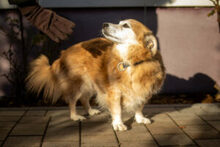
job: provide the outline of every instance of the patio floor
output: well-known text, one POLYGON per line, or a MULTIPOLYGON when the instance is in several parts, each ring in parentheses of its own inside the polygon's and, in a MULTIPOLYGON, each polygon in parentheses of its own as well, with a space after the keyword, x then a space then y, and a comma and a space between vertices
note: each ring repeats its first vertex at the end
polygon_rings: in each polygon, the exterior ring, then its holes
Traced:
MULTIPOLYGON (((112 131, 111 120, 108 113, 104 112, 100 114, 87 119, 86 121, 80 122, 74 122, 70 120, 68 107, 48 107, 14 108, 0 108, 0 145, 6 147, 10 146, 17 147, 23 146, 28 147, 36 146, 51 147, 58 147, 62 146, 69 147, 118 147, 118 146, 125 147, 139 147, 174 146, 187 146, 218 147, 220 146, 220 104, 196 104, 192 105, 149 105, 145 107, 144 114, 149 116, 153 121, 153 123, 148 125, 136 124, 131 114, 123 113, 123 119, 129 128, 129 131, 119 132, 112 131)), ((82 108, 78 108, 78 111, 83 114, 82 108)))

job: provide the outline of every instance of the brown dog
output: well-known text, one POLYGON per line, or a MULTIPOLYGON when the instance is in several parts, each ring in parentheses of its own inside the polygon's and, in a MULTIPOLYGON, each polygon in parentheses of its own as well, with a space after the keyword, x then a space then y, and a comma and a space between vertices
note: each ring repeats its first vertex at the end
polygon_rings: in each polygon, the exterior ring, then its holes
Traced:
POLYGON ((62 52, 60 57, 50 67, 47 57, 42 55, 31 64, 32 69, 27 79, 27 85, 28 89, 39 93, 42 90, 44 90, 44 97, 48 98, 55 102, 61 97, 69 103, 70 109, 70 117, 74 120, 82 120, 86 118, 76 113, 75 107, 77 100, 80 100, 87 112, 91 115, 99 113, 99 111, 90 107, 89 99, 92 95, 97 94, 97 100, 100 105, 107 108, 110 112, 112 117, 112 124, 114 129, 121 131, 128 129, 123 123, 121 117, 122 108, 130 112, 134 112, 137 123, 142 123, 146 124, 150 123, 150 119, 143 117, 142 110, 144 105, 152 96, 154 94, 158 92, 162 85, 165 77, 165 70, 160 53, 157 49, 157 43, 156 39, 150 30, 141 23, 132 19, 122 21, 118 24, 106 23, 103 24, 102 32, 105 38, 97 38, 87 41, 81 42, 73 46, 62 52))

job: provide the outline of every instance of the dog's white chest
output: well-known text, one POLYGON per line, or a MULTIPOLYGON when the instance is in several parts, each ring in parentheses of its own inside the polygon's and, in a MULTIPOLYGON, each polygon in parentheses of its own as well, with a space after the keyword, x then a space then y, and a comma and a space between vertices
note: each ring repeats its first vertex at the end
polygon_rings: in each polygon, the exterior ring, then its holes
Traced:
POLYGON ((116 47, 117 51, 118 51, 120 56, 123 60, 127 58, 128 51, 129 45, 127 44, 118 44, 116 47))

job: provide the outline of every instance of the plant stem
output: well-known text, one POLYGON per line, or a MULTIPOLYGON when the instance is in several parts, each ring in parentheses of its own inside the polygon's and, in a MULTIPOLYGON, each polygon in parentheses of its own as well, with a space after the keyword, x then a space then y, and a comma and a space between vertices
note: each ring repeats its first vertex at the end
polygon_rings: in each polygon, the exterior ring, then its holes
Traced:
POLYGON ((217 18, 219 29, 219 34, 220 32, 220 9, 219 0, 215 0, 217 1, 216 8, 217 14, 217 18))
POLYGON ((23 64, 23 68, 25 75, 27 72, 27 52, 25 44, 24 34, 23 19, 21 12, 18 10, 20 25, 21 39, 22 47, 20 48, 22 48, 21 52, 22 50, 22 58, 23 64))

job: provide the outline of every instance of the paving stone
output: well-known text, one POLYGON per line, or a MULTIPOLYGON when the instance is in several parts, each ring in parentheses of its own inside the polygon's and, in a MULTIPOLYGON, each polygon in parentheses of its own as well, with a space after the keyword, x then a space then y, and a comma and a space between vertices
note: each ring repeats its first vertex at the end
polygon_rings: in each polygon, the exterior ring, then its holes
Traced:
POLYGON ((41 137, 39 136, 24 136, 26 137, 22 136, 24 137, 20 136, 19 137, 15 136, 17 137, 8 137, 8 138, 3 146, 6 147, 16 147, 14 146, 19 147, 39 147, 41 142, 41 137))
POLYGON ((0 140, 4 140, 5 138, 8 134, 11 129, 9 128, 1 128, 0 131, 0 140))
POLYGON ((164 122, 168 123, 167 122, 173 123, 173 122, 167 114, 158 114, 151 117, 151 120, 153 120, 153 124, 155 122, 165 123, 164 122))
POLYGON ((146 140, 148 141, 144 141, 132 142, 124 142, 120 144, 120 147, 157 147, 157 143, 156 145, 155 141, 151 140, 146 140))
POLYGON ((82 145, 84 147, 97 147, 102 146, 104 147, 117 146, 117 143, 112 126, 109 120, 109 114, 106 112, 100 114, 99 115, 93 116, 89 119, 82 122, 82 126, 81 130, 82 136, 81 135, 82 145))
POLYGON ((45 142, 64 142, 62 141, 69 142, 78 142, 79 140, 79 129, 78 127, 70 126, 63 126, 61 127, 54 127, 48 128, 45 136, 45 142))
POLYGON ((91 136, 82 136, 81 138, 82 144, 85 144, 83 145, 88 144, 95 145, 106 144, 111 143, 111 145, 117 146, 117 141, 114 135, 96 135, 96 133, 95 133, 91 136))
POLYGON ((179 128, 173 123, 172 123, 155 122, 149 125, 147 125, 148 128, 152 134, 179 134, 183 133, 180 128, 179 128))
POLYGON ((168 115, 172 117, 188 117, 192 118, 193 117, 197 117, 197 114, 193 113, 194 112, 190 110, 190 113, 182 111, 177 111, 169 112, 168 115))
POLYGON ((9 128, 9 129, 13 127, 14 126, 16 122, 0 122, 0 129, 1 129, 5 128, 3 129, 9 128))
POLYGON ((90 123, 107 123, 111 121, 111 118, 109 113, 107 112, 103 112, 99 114, 94 116, 89 116, 88 119, 84 120, 83 123, 83 124, 90 123))
POLYGON ((196 140, 196 143, 201 147, 218 147, 220 144, 220 139, 212 139, 210 140, 196 140))
MULTIPOLYGON (((70 118, 70 113, 69 109, 65 110, 67 109, 61 110, 57 109, 59 110, 49 110, 46 114, 46 116, 50 116, 54 117, 57 116, 55 117, 64 116, 69 116, 70 118)), ((82 109, 77 109, 77 113, 81 115, 85 115, 86 114, 84 110, 82 109)))
POLYGON ((172 112, 167 113, 169 116, 174 117, 193 117, 197 115, 191 112, 192 113, 186 113, 178 111, 174 111, 172 112))
POLYGON ((220 120, 220 114, 204 114, 206 115, 202 114, 204 115, 199 115, 201 118, 208 121, 209 120, 220 120))
POLYGON ((47 112, 46 116, 51 117, 51 120, 49 124, 49 127, 57 127, 68 126, 66 125, 71 126, 76 126, 76 128, 79 124, 79 122, 78 121, 74 121, 70 119, 70 114, 69 110, 51 110, 47 112))
POLYGON ((175 122, 180 126, 189 125, 203 125, 207 123, 205 122, 204 121, 200 119, 196 119, 192 118, 193 119, 189 118, 185 118, 181 120, 182 119, 178 119, 174 118, 175 122))
POLYGON ((24 115, 29 116, 44 116, 46 112, 45 110, 34 110, 36 111, 32 110, 34 111, 26 111, 28 112, 24 115))
POLYGON ((0 116, 0 123, 5 122, 15 122, 19 120, 21 116, 0 116))
POLYGON ((166 147, 198 147, 198 145, 173 145, 171 146, 163 146, 166 147))
POLYGON ((214 129, 208 125, 191 125, 189 126, 184 126, 183 130, 192 138, 195 139, 205 139, 216 138, 220 138, 220 136, 219 132, 218 132, 214 129))
POLYGON ((79 122, 78 121, 74 121, 70 119, 69 115, 67 116, 68 115, 61 116, 63 115, 57 115, 59 116, 55 116, 51 117, 51 120, 49 124, 49 127, 58 127, 73 126, 77 127, 79 126, 79 122))
POLYGON ((176 109, 171 107, 172 108, 144 108, 143 111, 144 114, 151 114, 164 113, 176 111, 176 109))
POLYGON ((99 143, 95 144, 97 143, 91 144, 92 143, 85 144, 81 144, 81 147, 117 147, 118 145, 117 144, 108 142, 109 143, 99 143))
MULTIPOLYGON (((190 108, 186 109, 182 109, 185 110, 191 110, 187 112, 190 112, 188 113, 192 112, 198 114, 205 114, 208 112, 203 110, 205 109, 202 109, 202 107, 203 105, 207 105, 208 104, 193 104, 190 108)), ((184 112, 184 111, 183 110, 183 112, 184 112)))
MULTIPOLYGON (((132 124, 130 130, 128 127, 128 131, 125 132, 136 133, 148 133, 148 130, 147 130, 145 125, 143 124, 139 124, 135 122, 135 123, 132 124)), ((117 132, 120 133, 124 133, 122 132, 117 132)))
POLYGON ((33 116, 24 116, 20 121, 19 123, 22 124, 22 123, 31 124, 47 124, 47 123, 49 119, 49 117, 45 117, 33 116))
POLYGON ((120 142, 124 142, 128 141, 132 142, 136 140, 141 141, 141 140, 143 141, 148 140, 152 140, 152 137, 144 125, 138 124, 132 124, 132 126, 129 130, 121 132, 116 132, 116 133, 118 137, 120 142), (134 136, 136 137, 133 137, 134 136))
POLYGON ((201 109, 194 110, 192 109, 185 109, 183 110, 182 110, 179 112, 185 114, 183 113, 187 114, 191 114, 202 115, 209 114, 201 109))
POLYGON ((15 124, 17 122, 1 122, 0 125, 0 140, 4 140, 4 139, 8 134, 11 129, 15 124))
POLYGON ((175 124, 172 119, 168 116, 167 115, 159 114, 160 115, 156 115, 151 117, 152 123, 152 124, 155 123, 162 123, 171 124, 175 124))
POLYGON ((209 113, 220 113, 220 105, 216 103, 217 104, 205 104, 201 105, 201 109, 209 113))
POLYGON ((206 124, 206 122, 205 122, 197 116, 195 115, 184 115, 183 114, 179 115, 171 116, 174 120, 179 126, 190 125, 196 125, 194 124, 201 125, 206 124))
POLYGON ((29 109, 28 107, 0 107, 0 111, 25 111, 29 109))
POLYGON ((190 107, 182 109, 183 108, 178 109, 177 107, 178 112, 182 114, 190 114, 188 115, 193 114, 207 114, 207 112, 203 110, 202 110, 200 105, 195 104, 190 107))
POLYGON ((23 115, 25 111, 12 111, 0 110, 0 116, 19 116, 23 115))
POLYGON ((46 114, 46 116, 58 117, 61 116, 70 116, 70 114, 69 110, 49 110, 46 114))
MULTIPOLYGON (((51 107, 46 107, 47 110, 69 110, 69 107, 68 106, 64 106, 60 107, 60 106, 58 107, 54 106, 49 106, 51 107)), ((81 109, 83 108, 79 106, 78 108, 77 106, 77 109, 81 109)))
POLYGON ((113 133, 112 125, 109 123, 89 123, 91 124, 87 123, 85 125, 82 121, 82 129, 81 127, 82 136, 93 135, 94 135, 94 131, 96 135, 113 135, 114 137, 114 131, 113 133))
POLYGON ((68 142, 64 141, 66 142, 44 142, 42 146, 43 147, 79 147, 79 142, 68 142))
POLYGON ((220 121, 208 121, 209 123, 210 124, 214 127, 219 131, 220 131, 220 121))
MULTIPOLYGON (((43 111, 41 110, 46 111, 51 107, 38 106, 35 107, 29 107, 29 109, 27 110, 32 111, 39 111, 37 110, 43 111)), ((52 107, 55 108, 57 107, 52 107)), ((59 107, 58 106, 58 108, 59 108, 59 107)))
MULTIPOLYGON (((188 134, 191 138, 196 139, 197 144, 200 146, 210 147, 219 146, 220 140, 220 136, 219 132, 220 126, 220 105, 213 104, 209 105, 200 104, 185 106, 166 105, 168 106, 161 105, 155 106, 151 105, 144 109, 144 114, 150 114, 148 115, 153 121, 153 123, 146 126, 135 123, 134 120, 133 114, 123 113, 123 121, 132 129, 122 132, 116 132, 116 134, 122 147, 126 147, 157 146, 157 145, 148 131, 148 128, 160 146, 188 146, 192 147, 196 146, 188 136, 183 133, 183 131, 188 134), (181 128, 181 129, 172 121, 174 120, 181 128), (207 120, 205 122, 201 119, 207 120)), ((7 140, 3 146, 25 146, 40 146, 41 136, 26 136, 29 135, 43 135, 46 125, 50 118, 50 122, 45 135, 43 147, 52 146, 72 146, 79 146, 79 122, 75 122, 70 119, 69 108, 67 107, 52 107, 54 108, 44 107, 40 108, 36 107, 37 108, 30 108, 25 114, 25 115, 13 130, 10 135, 27 135, 25 136, 9 136, 7 140), (37 139, 31 138, 33 137, 40 137, 37 139)), ((114 132, 111 125, 111 119, 108 113, 105 112, 92 117, 88 116, 86 121, 81 122, 81 137, 82 147, 114 147, 118 145, 114 132)), ((12 108, 14 109, 4 109, 0 108, 0 146, 2 141, 7 136, 11 129, 24 113, 27 109, 12 108)), ((78 112, 81 114, 85 114, 84 110, 80 108, 78 112)))
POLYGON ((213 139, 220 138, 220 134, 214 131, 209 131, 211 132, 205 132, 201 133, 195 132, 188 132, 187 134, 193 139, 211 139, 215 138, 213 139))
POLYGON ((46 125, 47 124, 18 124, 18 126, 17 124, 13 130, 12 129, 11 135, 43 135, 46 125))
POLYGON ((133 132, 129 130, 127 131, 121 132, 117 132, 117 135, 120 143, 127 142, 137 142, 148 141, 152 141, 153 139, 149 132, 143 133, 133 133, 133 132))
POLYGON ((163 134, 164 135, 160 134, 157 134, 159 135, 154 135, 155 138, 159 144, 160 145, 162 146, 167 145, 190 145, 194 144, 190 138, 189 138, 184 134, 177 134, 173 135, 175 134, 171 135, 163 134))

